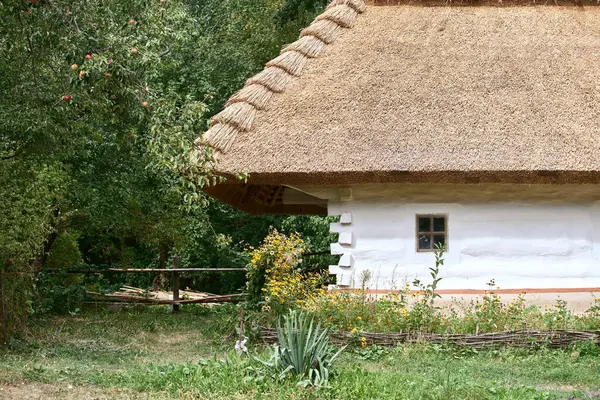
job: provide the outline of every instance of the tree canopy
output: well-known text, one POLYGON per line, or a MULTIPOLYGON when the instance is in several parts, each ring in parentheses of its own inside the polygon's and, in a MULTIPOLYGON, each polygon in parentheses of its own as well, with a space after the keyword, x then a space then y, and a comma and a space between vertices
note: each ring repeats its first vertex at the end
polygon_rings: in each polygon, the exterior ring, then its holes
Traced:
MULTIPOLYGON (((71 263, 58 260, 61 254, 80 254, 67 259, 93 264, 164 267, 171 255, 177 253, 185 266, 244 266, 244 246, 258 243, 273 225, 314 233, 327 224, 322 219, 278 216, 251 217, 209 198, 199 189, 220 179, 210 172, 211 150, 202 147, 193 153, 194 141, 207 129, 208 119, 247 78, 261 69, 266 61, 277 54, 282 44, 295 40, 299 31, 324 4, 314 0, 132 0, 128 1, 4 0, 0 1, 0 85, 3 94, 0 98, 0 197, 3 201, 0 222, 0 269, 8 280, 13 275, 12 287, 32 285, 37 272, 71 263)), ((312 241, 317 247, 324 244, 321 232, 312 241)))

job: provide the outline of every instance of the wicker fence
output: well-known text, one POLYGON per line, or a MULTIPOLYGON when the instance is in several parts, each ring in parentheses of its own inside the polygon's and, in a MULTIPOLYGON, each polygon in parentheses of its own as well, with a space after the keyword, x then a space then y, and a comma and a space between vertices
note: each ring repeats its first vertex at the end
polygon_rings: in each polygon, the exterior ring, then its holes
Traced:
MULTIPOLYGON (((600 346, 600 331, 587 331, 565 330, 544 331, 523 329, 525 330, 484 333, 476 335, 472 334, 436 334, 415 332, 411 333, 367 333, 353 334, 349 332, 333 333, 329 336, 333 344, 347 344, 356 343, 364 336, 368 345, 374 345, 390 347, 405 343, 447 344, 462 347, 470 347, 478 349, 489 347, 534 347, 567 348, 579 342, 592 341, 600 346)), ((276 329, 262 327, 260 331, 262 340, 266 343, 275 343, 277 340, 276 329)))

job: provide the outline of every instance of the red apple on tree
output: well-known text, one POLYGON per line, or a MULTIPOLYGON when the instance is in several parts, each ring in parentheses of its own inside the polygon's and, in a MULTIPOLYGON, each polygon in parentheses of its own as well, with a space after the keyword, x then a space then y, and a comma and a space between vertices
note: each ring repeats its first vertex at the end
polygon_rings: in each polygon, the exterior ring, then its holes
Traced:
POLYGON ((141 106, 146 109, 148 108, 148 102, 145 101, 141 103, 141 106))
POLYGON ((136 48, 132 48, 131 50, 131 54, 133 55, 137 54, 137 50, 136 48))
POLYGON ((112 59, 108 59, 107 62, 110 66, 111 65, 113 64, 113 60, 112 59))
POLYGON ((92 56, 90 54, 86 54, 85 59, 88 61, 92 59, 92 56))
POLYGON ((128 24, 132 26, 136 24, 136 21, 134 19, 130 19, 128 22, 128 24))
POLYGON ((71 99, 73 98, 69 95, 65 95, 64 97, 63 95, 63 100, 68 102, 69 101, 73 100, 71 99))

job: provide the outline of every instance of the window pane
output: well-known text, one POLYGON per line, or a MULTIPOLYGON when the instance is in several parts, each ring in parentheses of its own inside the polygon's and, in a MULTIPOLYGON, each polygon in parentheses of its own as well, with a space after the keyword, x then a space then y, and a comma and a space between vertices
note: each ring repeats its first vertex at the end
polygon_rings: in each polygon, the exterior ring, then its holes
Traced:
POLYGON ((445 232, 445 217, 437 217, 433 218, 433 230, 436 232, 445 232))
POLYGON ((419 250, 426 250, 431 249, 431 236, 429 235, 419 235, 419 250))
POLYGON ((434 241, 434 245, 438 244, 441 246, 445 246, 445 235, 434 235, 433 240, 434 241))
POLYGON ((418 227, 418 231, 421 232, 430 232, 431 230, 431 218, 429 217, 419 217, 418 227))

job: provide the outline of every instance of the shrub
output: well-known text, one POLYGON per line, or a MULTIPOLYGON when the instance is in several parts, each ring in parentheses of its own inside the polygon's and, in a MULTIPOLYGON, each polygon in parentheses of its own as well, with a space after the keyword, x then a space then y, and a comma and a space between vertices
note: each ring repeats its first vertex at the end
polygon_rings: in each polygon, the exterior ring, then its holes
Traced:
MULTIPOLYGON (((65 270, 43 272, 39 274, 36 283, 37 293, 32 302, 33 311, 37 313, 48 313, 57 314, 77 313, 82 309, 84 301, 88 300, 87 291, 102 293, 103 292, 111 292, 117 290, 121 287, 120 283, 111 284, 108 278, 102 274, 102 270, 108 266, 100 265, 81 264, 73 266, 75 268, 95 270, 99 273, 91 274, 77 274, 69 273, 65 270)), ((115 278, 114 273, 110 278, 115 278)))
POLYGON ((600 298, 595 299, 595 303, 583 314, 577 315, 569 310, 565 301, 558 298, 553 306, 540 307, 535 305, 526 305, 523 294, 518 296, 511 302, 503 303, 498 295, 493 291, 497 289, 494 279, 489 282, 489 290, 482 298, 465 305, 454 303, 448 308, 442 309, 434 306, 434 299, 440 297, 436 292, 440 267, 443 263, 443 249, 438 248, 435 253, 435 266, 430 268, 431 284, 414 280, 415 291, 407 284, 403 289, 376 299, 368 294, 364 288, 355 292, 339 291, 324 292, 320 295, 312 296, 298 304, 299 308, 310 313, 323 322, 330 329, 352 332, 362 346, 360 332, 399 332, 450 333, 479 333, 507 330, 516 330, 525 328, 545 330, 566 329, 596 330, 600 328, 600 298))
POLYGON ((327 292, 321 296, 309 299, 301 305, 301 309, 311 313, 328 327, 332 329, 347 331, 355 329, 359 331, 398 331, 407 329, 406 321, 403 317, 409 312, 404 291, 400 294, 392 294, 385 296, 377 301, 373 301, 363 290, 357 292, 327 292))
POLYGON ((313 318, 307 314, 300 311, 292 310, 283 317, 283 325, 278 319, 277 328, 278 344, 272 352, 269 360, 265 361, 258 359, 264 367, 277 374, 278 379, 283 379, 289 375, 300 378, 299 384, 315 386, 321 386, 327 383, 331 375, 332 364, 344 348, 335 352, 329 345, 328 329, 322 328, 320 323, 315 324, 313 318))
POLYGON ((310 312, 325 322, 329 327, 347 331, 374 331, 378 332, 395 331, 414 331, 419 330, 434 331, 442 325, 442 316, 434 305, 434 300, 440 297, 436 290, 439 280, 439 271, 443 263, 444 248, 438 246, 435 251, 435 266, 429 268, 432 282, 426 284, 416 279, 413 283, 417 290, 411 294, 410 285, 406 284, 403 289, 380 298, 376 300, 367 294, 364 287, 357 292, 325 292, 321 295, 310 297, 300 304, 300 308, 310 312), (411 295, 414 299, 412 306, 408 303, 411 295))
POLYGON ((63 232, 62 234, 58 235, 51 248, 46 261, 45 268, 51 270, 60 270, 65 269, 74 265, 82 264, 83 262, 82 256, 77 242, 78 238, 77 234, 69 232, 63 232))
POLYGON ((273 229, 265 239, 259 248, 251 248, 250 262, 247 268, 247 277, 248 305, 252 308, 258 307, 272 315, 279 315, 291 308, 297 308, 310 299, 324 294, 324 284, 326 275, 318 273, 305 273, 299 268, 305 248, 305 243, 299 235, 294 233, 288 236, 273 229))
POLYGON ((275 278, 293 269, 300 262, 304 249, 304 242, 296 233, 289 236, 279 233, 276 229, 272 229, 261 245, 257 248, 250 247, 250 261, 247 267, 247 301, 250 306, 256 306, 261 302, 264 296, 264 288, 268 277, 275 278))
POLYGON ((273 315, 279 315, 290 309, 301 307, 303 304, 312 299, 323 295, 325 291, 324 283, 325 278, 322 274, 314 273, 303 273, 296 271, 291 271, 277 279, 268 278, 264 290, 265 295, 262 307, 263 311, 269 312, 273 315))

